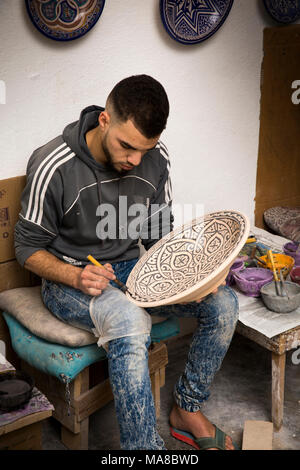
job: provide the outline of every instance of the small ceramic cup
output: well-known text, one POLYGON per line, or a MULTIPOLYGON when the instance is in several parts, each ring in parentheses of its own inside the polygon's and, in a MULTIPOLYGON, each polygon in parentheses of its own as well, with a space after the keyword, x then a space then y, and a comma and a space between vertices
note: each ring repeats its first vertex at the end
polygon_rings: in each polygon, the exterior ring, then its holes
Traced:
POLYGON ((300 266, 297 266, 292 269, 290 273, 290 277, 292 281, 300 285, 300 266))
POLYGON ((244 268, 244 262, 242 259, 238 258, 236 260, 231 267, 228 275, 226 279, 226 285, 230 286, 234 284, 235 282, 234 277, 234 273, 237 272, 242 271, 244 268))
POLYGON ((283 246, 284 252, 285 254, 294 258, 295 262, 295 266, 300 266, 300 244, 296 242, 288 242, 283 246), (298 253, 297 251, 298 248, 298 253))

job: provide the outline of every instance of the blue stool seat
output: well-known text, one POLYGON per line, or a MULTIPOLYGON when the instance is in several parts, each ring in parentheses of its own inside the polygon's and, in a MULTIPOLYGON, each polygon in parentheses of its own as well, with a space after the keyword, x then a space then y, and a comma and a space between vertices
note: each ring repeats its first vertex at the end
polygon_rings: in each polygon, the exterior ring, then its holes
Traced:
MULTIPOLYGON (((18 356, 37 369, 43 372, 54 376, 64 383, 69 383, 84 369, 88 366, 96 362, 106 358, 106 352, 102 347, 98 347, 96 343, 75 348, 49 342, 33 334, 11 315, 6 312, 2 312, 9 329, 13 349, 18 355, 18 356)), ((153 324, 151 332, 151 336, 152 342, 156 343, 169 338, 178 334, 180 330, 178 317, 170 317, 162 322, 153 324)))

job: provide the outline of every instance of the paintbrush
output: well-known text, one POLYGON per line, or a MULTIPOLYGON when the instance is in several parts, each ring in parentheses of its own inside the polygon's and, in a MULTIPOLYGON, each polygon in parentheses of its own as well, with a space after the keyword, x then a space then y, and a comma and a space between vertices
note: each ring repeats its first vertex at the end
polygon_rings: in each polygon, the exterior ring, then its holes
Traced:
POLYGON ((260 263, 264 265, 267 265, 267 263, 263 260, 260 258, 256 256, 254 256, 254 260, 255 259, 260 263))
POLYGON ((278 283, 279 285, 279 280, 277 274, 274 262, 273 255, 271 250, 268 250, 267 254, 272 266, 273 276, 274 276, 275 286, 276 294, 280 296, 279 288, 278 283))
MULTIPOLYGON (((127 291, 130 293, 130 292, 126 285, 121 282, 121 281, 116 278, 116 279, 113 280, 120 288, 124 293, 127 291)), ((88 255, 87 258, 90 261, 96 266, 101 267, 105 269, 106 269, 103 265, 98 262, 92 255, 88 255)))

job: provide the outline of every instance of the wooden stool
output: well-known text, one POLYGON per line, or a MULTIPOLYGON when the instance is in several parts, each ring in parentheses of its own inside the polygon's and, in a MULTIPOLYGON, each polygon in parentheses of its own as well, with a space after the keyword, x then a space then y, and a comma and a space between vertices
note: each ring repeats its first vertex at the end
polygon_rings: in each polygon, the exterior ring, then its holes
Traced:
MULTIPOLYGON (((88 449, 88 434, 89 416, 94 412, 109 403, 113 398, 109 380, 106 372, 107 360, 93 364, 81 371, 71 383, 67 385, 60 382, 57 378, 44 373, 32 367, 24 361, 21 361, 22 369, 33 375, 37 385, 49 399, 54 406, 53 417, 57 419, 61 424, 61 439, 64 445, 69 449, 77 450, 88 449), (99 383, 94 384, 96 375, 99 383)), ((152 386, 152 391, 155 404, 157 418, 160 413, 160 388, 165 384, 165 368, 168 362, 167 346, 163 343, 158 343, 150 346, 149 353, 149 370, 152 386)))
POLYGON ((42 442, 41 438, 42 434, 42 421, 52 415, 52 411, 45 411, 31 414, 6 425, 0 427, 0 450, 42 450, 42 442))

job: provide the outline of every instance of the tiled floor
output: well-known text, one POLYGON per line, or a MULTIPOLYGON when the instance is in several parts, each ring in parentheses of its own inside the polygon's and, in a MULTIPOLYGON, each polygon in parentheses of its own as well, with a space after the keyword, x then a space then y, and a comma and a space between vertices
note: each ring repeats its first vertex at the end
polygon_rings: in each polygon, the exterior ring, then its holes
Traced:
MULTIPOLYGON (((236 333, 220 370, 216 376, 211 391, 211 396, 203 408, 204 414, 214 423, 231 435, 237 444, 241 446, 243 433, 244 421, 249 420, 260 420, 271 421, 271 353, 249 340, 236 333)), ((300 450, 300 365, 294 365, 291 360, 292 351, 287 354, 284 417, 284 423, 280 432, 274 432, 273 450, 300 450)), ((158 428, 168 450, 191 449, 191 447, 172 438, 169 433, 168 418, 170 409, 172 405, 172 391, 175 383, 180 373, 183 369, 191 337, 184 337, 168 345, 169 363, 166 370, 166 385, 161 390, 161 415, 158 421, 158 428)), ((113 403, 111 403, 90 417, 89 444, 89 450, 120 450, 118 428, 113 403)), ((49 450, 66 449, 60 440, 60 426, 52 417, 43 426, 43 448, 49 450)))

